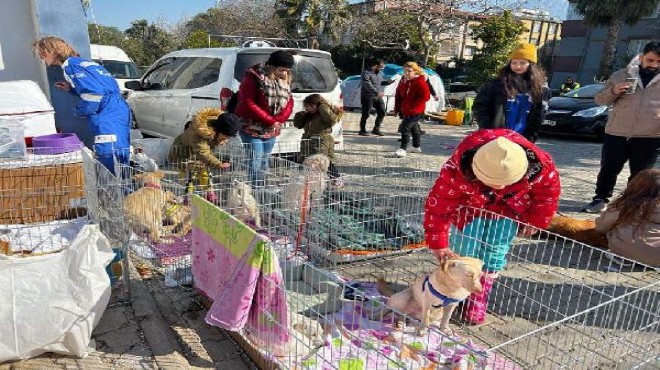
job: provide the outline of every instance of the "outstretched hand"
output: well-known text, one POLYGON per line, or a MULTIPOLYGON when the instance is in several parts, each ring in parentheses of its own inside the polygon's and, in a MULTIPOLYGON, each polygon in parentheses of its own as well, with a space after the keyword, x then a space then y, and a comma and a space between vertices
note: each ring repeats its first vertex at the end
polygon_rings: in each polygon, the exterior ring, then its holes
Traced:
POLYGON ((432 249, 431 252, 435 255, 439 262, 441 262, 445 260, 459 257, 459 255, 453 252, 451 249, 447 248, 442 248, 444 249, 432 249))
POLYGON ((55 86, 59 89, 65 91, 70 91, 71 87, 70 83, 63 81, 58 81, 60 82, 55 82, 55 86))

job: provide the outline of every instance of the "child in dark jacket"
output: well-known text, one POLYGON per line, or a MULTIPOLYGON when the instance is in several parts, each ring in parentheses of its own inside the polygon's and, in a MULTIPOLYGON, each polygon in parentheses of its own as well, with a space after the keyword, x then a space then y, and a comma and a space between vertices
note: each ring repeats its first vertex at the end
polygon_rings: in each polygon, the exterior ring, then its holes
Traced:
POLYGON ((477 130, 465 138, 457 148, 450 159, 442 166, 439 176, 429 194, 425 207, 425 218, 424 222, 427 246, 440 259, 458 255, 478 258, 484 260, 484 274, 481 279, 484 291, 471 295, 464 308, 463 319, 471 324, 484 322, 488 296, 499 271, 506 265, 506 257, 513 239, 517 234, 530 235, 535 229, 526 227, 518 231, 518 222, 526 223, 537 228, 546 228, 557 208, 560 191, 559 175, 550 156, 520 135, 508 129, 477 130))
POLYGON ((330 165, 328 171, 328 175, 332 180, 334 185, 340 185, 339 174, 334 163, 335 158, 334 153, 334 139, 331 134, 333 125, 340 120, 343 113, 342 108, 333 106, 319 94, 311 94, 303 100, 304 110, 295 114, 294 119, 294 127, 304 130, 301 143, 301 156, 298 160, 302 163, 306 157, 316 154, 325 154, 330 160, 330 165))

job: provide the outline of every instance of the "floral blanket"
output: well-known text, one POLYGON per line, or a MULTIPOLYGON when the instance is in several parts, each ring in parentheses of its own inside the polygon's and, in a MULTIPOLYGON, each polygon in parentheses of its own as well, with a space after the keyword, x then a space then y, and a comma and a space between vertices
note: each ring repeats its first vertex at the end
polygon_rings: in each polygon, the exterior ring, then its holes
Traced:
POLYGON ((394 328, 393 323, 387 317, 382 321, 369 320, 374 312, 381 312, 385 298, 380 296, 373 283, 349 282, 348 286, 355 288, 354 292, 360 291, 360 297, 356 300, 347 300, 340 311, 325 317, 326 321, 335 323, 331 342, 311 352, 302 358, 293 358, 285 359, 285 366, 291 369, 315 369, 322 370, 329 369, 352 370, 385 369, 420 369, 424 370, 437 369, 478 369, 523 370, 519 366, 500 357, 493 356, 470 340, 456 336, 445 336, 437 330, 431 330, 425 335, 417 335, 415 328, 411 325, 402 330, 394 328))
POLYGON ((196 288, 213 301, 206 318, 208 324, 232 331, 241 331, 260 347, 264 348, 277 355, 287 353, 290 339, 288 309, 282 275, 277 257, 267 239, 220 208, 195 194, 192 198, 192 251, 193 261, 192 268, 196 288))

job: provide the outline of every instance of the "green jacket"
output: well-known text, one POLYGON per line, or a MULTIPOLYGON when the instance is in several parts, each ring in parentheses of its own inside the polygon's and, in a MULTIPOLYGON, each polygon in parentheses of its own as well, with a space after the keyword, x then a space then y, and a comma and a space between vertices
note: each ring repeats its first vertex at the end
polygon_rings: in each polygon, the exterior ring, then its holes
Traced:
POLYGON ((295 114, 293 123, 295 127, 304 130, 302 137, 301 150, 301 157, 298 159, 302 162, 307 157, 314 154, 325 154, 332 162, 334 159, 334 139, 331 134, 333 125, 341 118, 341 115, 334 113, 330 106, 324 104, 320 104, 317 114, 310 114, 304 111, 299 112, 295 114))
POLYGON ((212 168, 219 168, 223 162, 214 155, 213 151, 218 144, 216 137, 217 133, 208 121, 217 119, 224 112, 217 108, 212 108, 208 107, 200 110, 195 116, 190 126, 181 134, 176 137, 170 149, 168 158, 171 163, 182 164, 187 168, 193 167, 197 169, 212 168))

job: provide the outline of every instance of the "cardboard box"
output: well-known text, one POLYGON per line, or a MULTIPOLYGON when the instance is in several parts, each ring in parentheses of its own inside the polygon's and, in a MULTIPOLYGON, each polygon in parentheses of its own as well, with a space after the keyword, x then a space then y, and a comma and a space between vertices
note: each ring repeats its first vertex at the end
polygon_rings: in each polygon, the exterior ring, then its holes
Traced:
POLYGON ((66 218, 69 210, 84 196, 84 175, 82 163, 71 163, 51 165, 17 168, 0 169, 0 224, 22 224, 51 221, 66 218))

